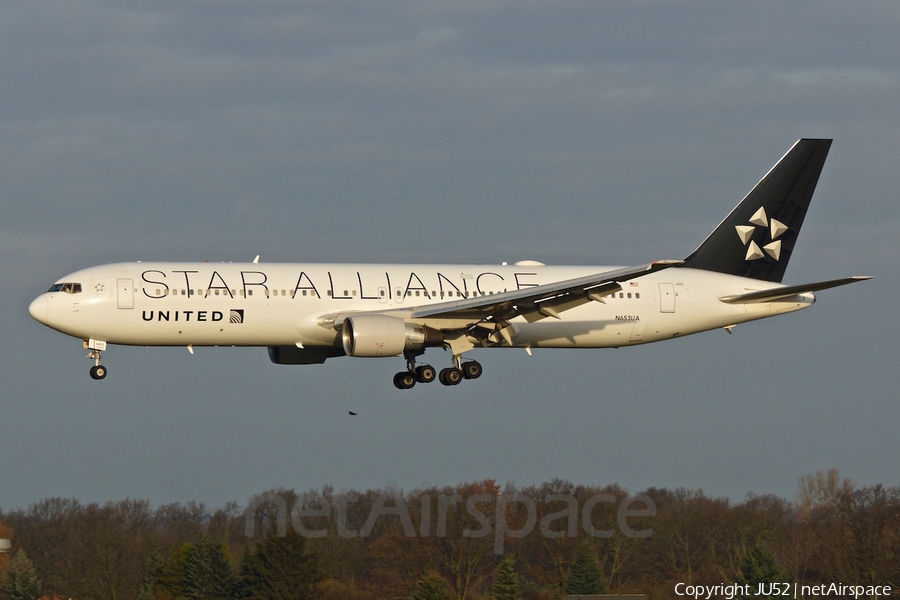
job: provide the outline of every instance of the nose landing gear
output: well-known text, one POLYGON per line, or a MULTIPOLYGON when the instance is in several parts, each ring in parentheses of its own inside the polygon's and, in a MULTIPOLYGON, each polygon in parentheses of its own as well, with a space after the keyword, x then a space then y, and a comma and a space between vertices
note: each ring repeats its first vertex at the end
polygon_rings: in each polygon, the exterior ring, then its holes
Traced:
POLYGON ((87 355, 88 359, 95 361, 95 365, 91 367, 89 372, 92 379, 97 380, 101 380, 105 378, 107 374, 107 369, 101 363, 101 352, 106 349, 106 342, 104 341, 90 339, 84 342, 84 348, 91 350, 87 355))

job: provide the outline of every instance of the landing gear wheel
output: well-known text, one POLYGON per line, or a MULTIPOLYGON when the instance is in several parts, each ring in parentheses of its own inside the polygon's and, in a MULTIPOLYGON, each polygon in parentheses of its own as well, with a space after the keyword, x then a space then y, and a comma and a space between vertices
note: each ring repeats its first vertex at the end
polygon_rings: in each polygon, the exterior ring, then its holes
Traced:
POLYGON ((435 370, 432 366, 428 365, 423 365, 416 368, 415 373, 416 380, 420 383, 429 383, 435 380, 437 374, 435 370))
POLYGON ((463 378, 462 373, 459 369, 452 367, 441 370, 439 377, 440 382, 444 385, 447 386, 457 385, 463 378))
POLYGON ((407 371, 396 373, 393 379, 394 386, 400 389, 411 389, 416 383, 416 376, 412 373, 407 371))
POLYGON ((479 362, 473 361, 462 363, 461 368, 462 374, 465 379, 476 379, 481 376, 483 371, 482 367, 479 362))
POLYGON ((101 365, 96 365, 90 368, 90 375, 92 379, 97 380, 101 380, 105 378, 107 374, 107 368, 101 365))

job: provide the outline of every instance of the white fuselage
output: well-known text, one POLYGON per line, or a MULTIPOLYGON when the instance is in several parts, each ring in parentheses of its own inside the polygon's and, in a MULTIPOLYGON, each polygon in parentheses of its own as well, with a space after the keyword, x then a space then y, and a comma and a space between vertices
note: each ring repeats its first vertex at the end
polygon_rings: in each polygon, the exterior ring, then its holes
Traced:
MULTIPOLYGON (((340 335, 327 315, 403 310, 511 291, 607 271, 616 268, 591 266, 314 264, 196 263, 141 263, 110 264, 78 271, 59 280, 80 284, 80 292, 52 291, 39 296, 29 309, 36 319, 59 331, 78 338, 101 340, 113 344, 160 346, 262 346, 341 347, 340 335)), ((561 314, 561 319, 545 318, 529 324, 522 316, 514 319, 510 346, 570 348, 619 347, 668 339, 806 308, 816 300, 810 292, 773 302, 730 304, 719 301, 720 297, 773 288, 781 285, 690 268, 670 268, 622 283, 622 290, 597 302, 589 302, 561 314)))

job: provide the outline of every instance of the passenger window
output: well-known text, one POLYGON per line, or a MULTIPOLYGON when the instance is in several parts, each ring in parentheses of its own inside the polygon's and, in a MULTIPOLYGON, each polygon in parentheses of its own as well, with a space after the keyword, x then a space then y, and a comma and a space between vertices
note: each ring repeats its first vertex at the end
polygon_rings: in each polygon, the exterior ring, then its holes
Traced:
POLYGON ((632 294, 630 293, 628 293, 627 296, 627 298, 630 298, 628 299, 632 298, 632 294))
POLYGON ((638 293, 636 293, 635 296, 636 299, 639 299, 640 298, 640 294, 638 293))

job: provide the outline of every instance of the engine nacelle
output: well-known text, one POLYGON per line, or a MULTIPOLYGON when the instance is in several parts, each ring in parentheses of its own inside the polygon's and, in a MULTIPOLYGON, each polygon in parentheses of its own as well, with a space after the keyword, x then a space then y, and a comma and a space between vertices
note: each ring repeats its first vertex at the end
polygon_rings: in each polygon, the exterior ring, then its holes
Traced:
POLYGON ((318 347, 299 348, 295 346, 268 346, 268 354, 272 363, 283 365, 318 364, 324 363, 327 358, 342 355, 340 348, 318 347))
POLYGON ((427 347, 440 346, 443 342, 443 334, 438 330, 421 325, 409 323, 400 318, 382 315, 363 315, 350 316, 344 320, 341 328, 343 348, 347 355, 357 357, 376 357, 397 356, 407 350, 414 351, 427 347))

